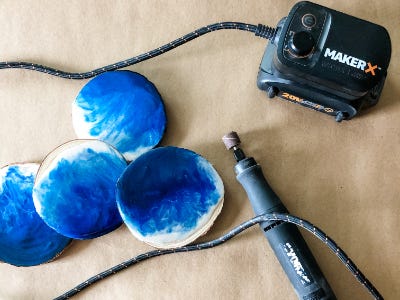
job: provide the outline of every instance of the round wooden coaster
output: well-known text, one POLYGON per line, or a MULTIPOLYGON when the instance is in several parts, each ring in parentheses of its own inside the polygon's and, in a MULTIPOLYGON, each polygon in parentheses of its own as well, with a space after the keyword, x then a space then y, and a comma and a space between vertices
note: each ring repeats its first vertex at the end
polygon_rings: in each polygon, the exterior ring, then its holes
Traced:
POLYGON ((159 143, 164 133, 166 125, 166 116, 163 102, 156 88, 150 81, 140 74, 129 71, 115 71, 103 73, 91 80, 82 88, 75 101, 72 108, 73 125, 78 138, 85 139, 99 139, 112 145, 122 153, 127 160, 132 161, 145 152, 151 149, 159 143))
POLYGON ((122 218, 135 237, 153 246, 160 248, 172 248, 182 246, 191 242, 203 234, 209 229, 220 212, 223 204, 224 190, 222 180, 209 162, 198 154, 185 149, 174 147, 160 147, 144 154, 129 165, 117 183, 117 202, 122 218))
POLYGON ((0 260, 13 265, 20 266, 32 266, 41 264, 50 261, 62 252, 66 246, 70 243, 71 239, 61 235, 46 225, 36 212, 32 198, 32 192, 34 180, 40 164, 30 163, 26 164, 16 164, 7 166, 0 169, 0 260))
POLYGON ((103 142, 95 140, 75 140, 62 145, 49 154, 41 164, 33 189, 33 199, 37 212, 47 224, 61 234, 76 239, 85 239, 98 237, 112 231, 121 225, 122 221, 117 208, 115 196, 115 186, 118 178, 124 170, 127 164, 122 155, 111 146, 103 142))

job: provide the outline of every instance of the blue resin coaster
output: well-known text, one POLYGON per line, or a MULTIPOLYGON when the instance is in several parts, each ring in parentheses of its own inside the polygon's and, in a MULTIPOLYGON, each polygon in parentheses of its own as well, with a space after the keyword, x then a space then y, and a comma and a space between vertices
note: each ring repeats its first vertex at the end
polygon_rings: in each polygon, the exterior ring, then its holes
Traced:
POLYGON ((127 160, 132 161, 140 155, 156 146, 162 138, 166 125, 166 116, 162 100, 155 86, 142 75, 129 71, 114 71, 101 74, 90 81, 82 88, 75 101, 72 108, 73 126, 78 137, 84 139, 99 139, 112 145, 122 153, 127 160))
POLYGON ((51 260, 61 253, 71 240, 57 233, 46 225, 36 212, 32 198, 32 192, 35 176, 39 167, 39 164, 17 164, 4 167, 0 171, 0 260, 7 263, 18 266, 32 266, 41 264, 51 260))
POLYGON ((174 248, 190 243, 209 229, 220 212, 223 204, 224 190, 222 180, 212 166, 207 160, 195 153, 185 149, 173 147, 161 147, 147 152, 130 164, 118 181, 117 186, 117 202, 122 218, 134 236, 150 245, 160 248, 174 248))
POLYGON ((122 221, 118 211, 115 196, 115 187, 117 179, 125 169, 127 164, 123 157, 112 147, 104 142, 93 140, 74 140, 59 147, 47 156, 39 170, 33 191, 34 204, 38 213, 47 224, 61 234, 76 239, 86 239, 98 237, 112 231, 121 225, 122 221))

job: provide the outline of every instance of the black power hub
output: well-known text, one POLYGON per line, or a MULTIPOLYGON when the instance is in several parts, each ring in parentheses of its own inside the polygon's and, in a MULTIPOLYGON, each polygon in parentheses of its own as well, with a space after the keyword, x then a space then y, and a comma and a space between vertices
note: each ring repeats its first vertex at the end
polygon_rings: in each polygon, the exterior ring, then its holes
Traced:
POLYGON ((391 54, 391 44, 388 32, 381 26, 307 1, 303 1, 296 4, 285 18, 278 23, 275 38, 270 41, 266 49, 260 66, 257 83, 260 89, 267 91, 269 97, 278 96, 285 99, 333 116, 339 121, 352 118, 362 109, 375 105, 378 101, 386 76, 391 54))

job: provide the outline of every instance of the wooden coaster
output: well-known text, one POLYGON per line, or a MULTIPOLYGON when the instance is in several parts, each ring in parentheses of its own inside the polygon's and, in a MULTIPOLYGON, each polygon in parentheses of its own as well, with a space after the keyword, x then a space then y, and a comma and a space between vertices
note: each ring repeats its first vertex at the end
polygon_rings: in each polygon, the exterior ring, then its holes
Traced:
POLYGON ((0 169, 0 260, 13 265, 20 266, 32 266, 41 264, 49 261, 59 255, 70 242, 72 240, 61 235, 46 225, 36 212, 32 198, 32 192, 34 180, 40 164, 28 163, 26 164, 16 164, 7 166, 0 169))
POLYGON ((103 142, 95 140, 74 140, 62 145, 49 154, 41 164, 34 186, 33 193, 34 204, 38 213, 47 224, 61 234, 76 239, 86 239, 98 237, 112 231, 121 225, 122 221, 117 208, 115 197, 115 186, 118 178, 124 170, 127 164, 122 155, 111 146, 103 142))
POLYGON ((206 232, 212 225, 222 208, 224 191, 222 180, 209 162, 198 154, 185 149, 174 147, 160 147, 144 154, 129 165, 117 183, 117 202, 122 218, 134 236, 143 241, 157 248, 174 248, 188 244, 206 232))
POLYGON ((127 160, 132 161, 145 152, 151 149, 159 143, 164 133, 166 125, 166 115, 162 99, 156 88, 150 81, 140 74, 129 71, 115 71, 103 73, 91 80, 82 88, 75 101, 72 108, 73 125, 78 138, 85 139, 99 139, 112 145, 122 153, 127 160))

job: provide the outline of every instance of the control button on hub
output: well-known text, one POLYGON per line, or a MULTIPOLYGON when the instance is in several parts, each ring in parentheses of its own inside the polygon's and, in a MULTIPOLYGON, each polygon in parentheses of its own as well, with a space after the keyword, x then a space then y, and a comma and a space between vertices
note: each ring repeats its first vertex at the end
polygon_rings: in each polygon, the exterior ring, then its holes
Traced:
POLYGON ((304 26, 308 28, 312 28, 316 23, 316 19, 314 15, 310 14, 305 14, 302 18, 302 22, 303 26, 304 26))
POLYGON ((308 32, 304 31, 300 31, 293 34, 289 41, 289 50, 292 55, 299 57, 305 57, 309 55, 313 51, 315 43, 313 36, 308 32))

